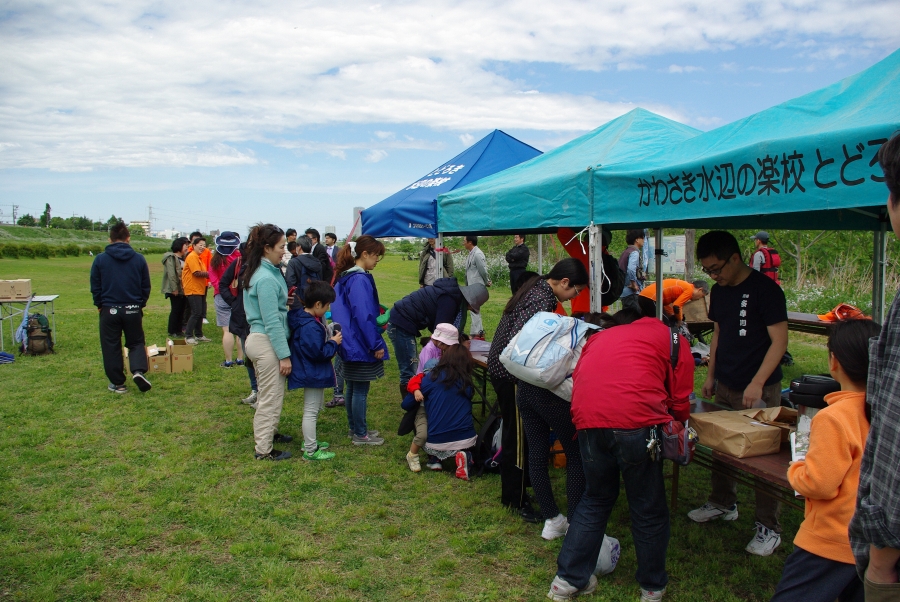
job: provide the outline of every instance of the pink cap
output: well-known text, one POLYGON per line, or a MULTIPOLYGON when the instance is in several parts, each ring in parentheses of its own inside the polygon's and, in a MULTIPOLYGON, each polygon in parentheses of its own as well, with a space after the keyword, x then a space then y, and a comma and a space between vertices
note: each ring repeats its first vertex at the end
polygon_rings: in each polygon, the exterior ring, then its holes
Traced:
POLYGON ((459 334, 458 329, 451 324, 447 323, 441 323, 436 325, 435 329, 430 339, 441 342, 448 345, 454 345, 459 343, 459 334))

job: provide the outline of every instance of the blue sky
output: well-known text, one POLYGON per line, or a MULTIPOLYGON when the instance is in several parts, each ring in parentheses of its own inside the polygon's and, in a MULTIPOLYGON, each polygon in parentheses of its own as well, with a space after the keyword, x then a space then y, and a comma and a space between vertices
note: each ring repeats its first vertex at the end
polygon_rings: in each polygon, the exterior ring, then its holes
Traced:
POLYGON ((123 0, 113 3, 75 0, 45 3, 7 1, 0 22, 0 221, 9 221, 12 204, 37 216, 49 202, 55 215, 145 219, 152 204, 155 228, 245 230, 249 224, 263 220, 294 228, 337 226, 340 235, 349 231, 353 206, 370 206, 431 171, 497 127, 545 152, 639 105, 706 131, 864 70, 898 48, 900 7, 895 1, 692 1, 416 2, 190 2, 123 0))

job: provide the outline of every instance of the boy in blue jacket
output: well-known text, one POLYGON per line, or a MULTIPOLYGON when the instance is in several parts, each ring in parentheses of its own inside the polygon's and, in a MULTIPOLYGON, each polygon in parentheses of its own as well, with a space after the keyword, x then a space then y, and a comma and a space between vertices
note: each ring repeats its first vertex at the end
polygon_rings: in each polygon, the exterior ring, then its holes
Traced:
POLYGON ((317 417, 324 404, 324 390, 335 386, 335 377, 331 361, 343 339, 340 331, 329 337, 329 331, 321 321, 335 299, 335 290, 325 281, 311 281, 306 288, 303 304, 304 308, 291 310, 288 317, 291 334, 290 342, 291 356, 291 372, 288 379, 288 390, 304 387, 304 410, 302 424, 305 450, 301 457, 306 460, 330 460, 336 455, 328 450, 329 444, 316 438, 317 417))

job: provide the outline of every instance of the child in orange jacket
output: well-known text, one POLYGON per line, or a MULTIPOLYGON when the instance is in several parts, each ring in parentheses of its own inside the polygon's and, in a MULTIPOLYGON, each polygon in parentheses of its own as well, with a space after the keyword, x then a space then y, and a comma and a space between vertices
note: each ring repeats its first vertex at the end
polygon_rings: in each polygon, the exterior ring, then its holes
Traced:
POLYGON ((865 396, 869 359, 868 344, 870 338, 878 336, 881 328, 870 320, 854 320, 835 324, 828 341, 830 374, 841 386, 841 391, 826 395, 825 400, 828 405, 813 417, 810 432, 810 444, 805 460, 790 463, 788 479, 792 487, 806 498, 804 519, 794 539, 794 552, 788 557, 772 602, 800 600, 807 602, 862 602, 864 598, 863 586, 858 576, 849 540, 848 527, 855 509, 861 461, 870 425, 867 416, 865 396))

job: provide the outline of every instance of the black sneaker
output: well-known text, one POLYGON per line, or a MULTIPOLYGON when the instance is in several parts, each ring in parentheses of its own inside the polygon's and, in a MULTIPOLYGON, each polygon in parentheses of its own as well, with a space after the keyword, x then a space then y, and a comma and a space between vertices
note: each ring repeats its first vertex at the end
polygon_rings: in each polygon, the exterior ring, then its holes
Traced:
POLYGON ((521 518, 526 522, 531 523, 540 523, 544 521, 542 514, 534 509, 529 503, 521 508, 518 509, 521 518))
POLYGON ((255 460, 265 460, 276 461, 285 460, 293 456, 289 451, 282 451, 274 449, 267 454, 263 454, 255 453, 255 460))
POLYGON ((273 439, 273 443, 288 443, 292 442, 294 438, 292 436, 279 433, 276 433, 273 439))
POLYGON ((147 379, 142 372, 135 372, 132 378, 135 383, 141 392, 145 392, 149 391, 152 387, 151 383, 147 379))

